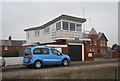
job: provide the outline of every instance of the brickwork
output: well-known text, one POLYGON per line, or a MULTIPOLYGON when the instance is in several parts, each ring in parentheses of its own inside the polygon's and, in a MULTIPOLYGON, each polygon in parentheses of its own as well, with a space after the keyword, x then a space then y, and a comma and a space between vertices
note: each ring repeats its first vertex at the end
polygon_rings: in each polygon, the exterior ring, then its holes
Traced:
POLYGON ((112 54, 112 58, 120 58, 120 53, 116 52, 113 52, 112 54))
POLYGON ((91 52, 92 52, 95 54, 93 55, 98 54, 106 54, 108 52, 107 47, 107 41, 108 41, 103 33, 102 32, 100 37, 99 34, 90 34, 89 37, 91 40, 90 42, 85 42, 85 45, 86 53, 91 52))

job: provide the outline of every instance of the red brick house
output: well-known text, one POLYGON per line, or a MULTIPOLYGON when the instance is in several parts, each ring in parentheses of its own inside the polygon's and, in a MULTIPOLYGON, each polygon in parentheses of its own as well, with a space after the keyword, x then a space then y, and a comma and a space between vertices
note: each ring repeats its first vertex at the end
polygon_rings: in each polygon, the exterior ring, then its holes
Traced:
MULTIPOLYGON (((20 56, 20 52, 19 49, 23 48, 22 45, 23 44, 27 41, 23 40, 11 40, 11 36, 10 35, 8 40, 0 40, 0 55, 1 55, 5 56, 2 54, 10 53, 8 54, 13 53, 16 51, 19 53, 20 56)), ((18 55, 17 53, 16 55, 18 55)), ((22 54, 21 53, 21 55, 22 55, 22 54)))
POLYGON ((94 52, 94 56, 96 54, 106 54, 108 52, 107 48, 107 44, 108 40, 105 35, 104 33, 99 33, 101 32, 97 33, 94 28, 92 28, 88 35, 88 39, 89 38, 92 40, 90 42, 86 42, 85 45, 85 50, 88 52, 94 52))

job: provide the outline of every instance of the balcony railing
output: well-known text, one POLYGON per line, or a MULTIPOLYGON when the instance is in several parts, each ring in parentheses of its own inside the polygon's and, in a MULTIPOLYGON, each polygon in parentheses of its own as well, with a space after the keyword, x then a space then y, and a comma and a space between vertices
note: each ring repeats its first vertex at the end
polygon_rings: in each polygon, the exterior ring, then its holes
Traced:
POLYGON ((83 33, 82 32, 74 31, 67 31, 61 30, 59 31, 53 31, 52 34, 52 38, 84 38, 83 33))

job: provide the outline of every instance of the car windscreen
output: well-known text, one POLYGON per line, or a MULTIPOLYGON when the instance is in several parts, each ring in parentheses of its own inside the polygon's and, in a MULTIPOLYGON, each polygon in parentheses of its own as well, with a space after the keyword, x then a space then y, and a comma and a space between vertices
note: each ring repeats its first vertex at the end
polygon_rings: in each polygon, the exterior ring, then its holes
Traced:
POLYGON ((30 48, 26 48, 24 52, 25 55, 29 55, 31 51, 31 49, 30 48))

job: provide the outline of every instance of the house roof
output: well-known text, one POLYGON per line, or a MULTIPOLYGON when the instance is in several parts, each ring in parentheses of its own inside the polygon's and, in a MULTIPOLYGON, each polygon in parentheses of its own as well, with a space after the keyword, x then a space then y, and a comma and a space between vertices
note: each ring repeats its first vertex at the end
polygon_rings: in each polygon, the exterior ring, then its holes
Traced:
POLYGON ((0 46, 23 46, 21 45, 27 41, 24 40, 0 40, 0 46))
POLYGON ((108 40, 104 33, 99 32, 98 34, 94 28, 93 27, 89 33, 89 35, 96 35, 97 37, 96 41, 97 40, 101 40, 100 39, 103 35, 104 37, 108 42, 108 40))
POLYGON ((0 46, 12 46, 11 42, 7 40, 0 40, 0 46))
POLYGON ((97 34, 96 30, 95 30, 93 27, 89 33, 90 34, 97 34))
POLYGON ((108 40, 104 33, 98 33, 98 39, 96 40, 99 40, 103 35, 104 37, 108 42, 108 40))
POLYGON ((52 20, 45 24, 41 26, 30 28, 24 30, 24 31, 28 31, 38 29, 42 29, 52 24, 61 19, 69 20, 73 21, 82 22, 82 23, 86 21, 86 19, 82 18, 75 17, 67 15, 62 15, 52 20))

